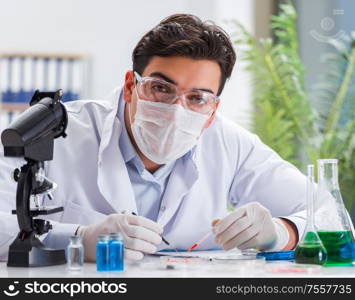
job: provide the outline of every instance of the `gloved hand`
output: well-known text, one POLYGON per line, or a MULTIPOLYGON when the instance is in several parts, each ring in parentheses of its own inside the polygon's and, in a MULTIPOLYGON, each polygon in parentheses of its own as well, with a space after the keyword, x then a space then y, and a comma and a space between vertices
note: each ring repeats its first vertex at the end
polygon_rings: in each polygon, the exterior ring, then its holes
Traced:
POLYGON ((281 220, 272 217, 268 209, 256 202, 253 202, 240 207, 221 220, 213 227, 213 231, 216 235, 215 239, 216 243, 221 244, 226 251, 235 247, 241 250, 252 248, 256 248, 259 250, 281 250, 287 245, 289 238, 289 234, 287 229, 281 220))
POLYGON ((86 261, 96 261, 96 246, 98 235, 103 234, 108 234, 112 232, 119 232, 123 235, 125 250, 125 258, 133 260, 139 260, 143 258, 145 253, 155 253, 157 249, 156 245, 160 244, 162 241, 160 234, 162 234, 163 230, 162 226, 144 217, 125 214, 112 214, 107 217, 101 222, 97 224, 86 226, 80 226, 78 229, 78 234, 82 239, 86 261))

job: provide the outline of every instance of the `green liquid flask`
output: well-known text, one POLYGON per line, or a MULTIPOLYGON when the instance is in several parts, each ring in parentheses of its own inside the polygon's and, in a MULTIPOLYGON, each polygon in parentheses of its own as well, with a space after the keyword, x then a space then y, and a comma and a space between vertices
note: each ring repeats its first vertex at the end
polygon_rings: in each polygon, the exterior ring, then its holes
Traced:
POLYGON ((354 239, 352 231, 351 221, 343 202, 338 182, 338 168, 336 159, 321 159, 317 161, 318 163, 318 177, 317 202, 320 207, 320 210, 326 210, 330 213, 325 218, 323 213, 316 223, 317 232, 321 240, 327 251, 328 255, 326 266, 352 266, 353 260, 352 250, 354 239))
POLYGON ((307 202, 307 220, 305 230, 302 237, 297 246, 295 250, 295 260, 297 263, 308 264, 312 264, 323 265, 327 260, 327 252, 321 240, 316 231, 314 223, 314 165, 308 165, 307 170, 307 177, 308 177, 306 190, 307 202))
POLYGON ((327 250, 328 255, 328 259, 326 265, 329 266, 347 266, 347 265, 351 266, 353 261, 352 249, 353 241, 352 231, 318 231, 318 234, 327 250))

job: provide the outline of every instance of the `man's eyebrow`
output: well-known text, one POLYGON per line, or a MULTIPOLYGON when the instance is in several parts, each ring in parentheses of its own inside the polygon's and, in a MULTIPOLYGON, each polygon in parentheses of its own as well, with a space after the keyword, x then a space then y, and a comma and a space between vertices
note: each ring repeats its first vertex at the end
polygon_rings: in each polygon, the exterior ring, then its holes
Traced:
POLYGON ((164 80, 170 83, 175 84, 176 84, 176 82, 167 76, 160 72, 153 72, 148 76, 153 77, 159 77, 164 80))
MULTIPOLYGON (((160 72, 153 72, 151 73, 150 73, 149 77, 158 77, 168 82, 176 85, 176 82, 164 74, 160 72)), ((212 94, 214 94, 214 92, 212 90, 203 88, 192 88, 191 91, 203 91, 208 92, 212 94)))

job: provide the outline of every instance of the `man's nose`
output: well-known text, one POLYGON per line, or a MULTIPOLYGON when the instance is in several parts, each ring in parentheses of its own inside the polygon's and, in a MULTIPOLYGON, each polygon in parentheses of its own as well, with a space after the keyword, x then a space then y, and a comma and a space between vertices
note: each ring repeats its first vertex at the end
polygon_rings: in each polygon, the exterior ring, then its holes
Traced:
POLYGON ((183 100, 184 102, 183 97, 183 95, 177 95, 177 97, 173 103, 174 104, 179 104, 183 106, 183 100))

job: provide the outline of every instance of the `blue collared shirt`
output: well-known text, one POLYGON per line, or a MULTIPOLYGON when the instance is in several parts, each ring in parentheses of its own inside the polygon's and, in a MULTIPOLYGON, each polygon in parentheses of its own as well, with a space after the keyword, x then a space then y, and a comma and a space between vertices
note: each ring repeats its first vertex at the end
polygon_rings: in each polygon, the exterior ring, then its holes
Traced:
POLYGON ((142 161, 136 152, 131 142, 125 125, 124 116, 125 101, 122 98, 122 93, 118 109, 117 116, 122 125, 122 132, 119 139, 119 147, 120 149, 127 167, 128 173, 133 189, 137 206, 138 214, 154 221, 156 221, 158 217, 161 201, 171 173, 175 165, 175 161, 174 161, 162 166, 152 174, 147 170, 146 170, 142 161))

